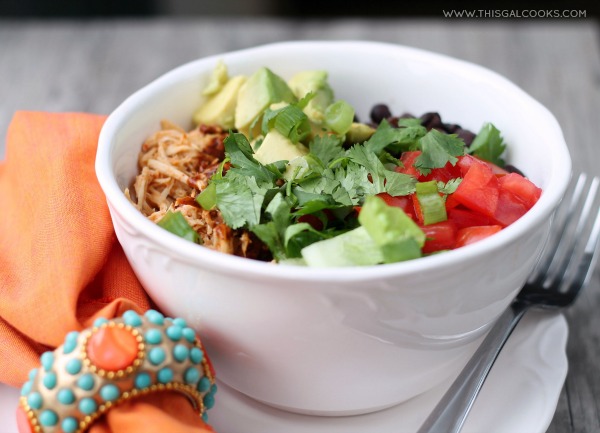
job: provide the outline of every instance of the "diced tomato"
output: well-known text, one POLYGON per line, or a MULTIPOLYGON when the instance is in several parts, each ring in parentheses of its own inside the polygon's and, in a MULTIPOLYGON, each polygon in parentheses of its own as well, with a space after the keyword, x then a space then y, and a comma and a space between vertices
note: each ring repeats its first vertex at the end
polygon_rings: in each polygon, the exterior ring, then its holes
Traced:
POLYGON ((529 210, 537 201, 541 197, 542 190, 526 178, 516 173, 510 173, 499 179, 500 188, 509 191, 523 202, 529 210))
POLYGON ((400 160, 404 166, 396 168, 397 172, 410 175, 418 179, 419 181, 424 182, 433 180, 440 181, 445 183, 451 180, 461 176, 461 169, 456 165, 452 165, 449 161, 444 167, 440 168, 432 169, 430 173, 426 175, 421 174, 420 171, 415 168, 414 163, 417 158, 421 155, 421 151, 407 151, 402 153, 400 160))
POLYGON ((465 155, 460 157, 459 157, 456 165, 460 168, 461 173, 463 177, 466 173, 473 163, 479 163, 484 164, 491 168, 492 171, 496 176, 501 177, 506 175, 510 173, 502 168, 488 161, 483 160, 475 156, 471 155, 465 155))
POLYGON ((469 209, 473 210, 489 217, 494 217, 498 205, 499 187, 498 180, 489 166, 482 163, 472 163, 465 174, 462 181, 452 195, 457 201, 469 209))
POLYGON ((312 226, 314 229, 319 231, 323 229, 324 225, 322 221, 316 216, 312 214, 305 214, 307 215, 302 215, 298 218, 298 222, 305 222, 312 226))
POLYGON ((474 243, 481 240, 486 238, 502 230, 502 227, 498 225, 491 225, 489 226, 475 226, 459 229, 456 235, 456 242, 455 247, 457 248, 474 243))
POLYGON ((421 155, 421 151, 407 151, 402 153, 400 160, 404 166, 398 167, 394 170, 397 172, 410 175, 416 178, 420 177, 420 173, 414 166, 414 161, 421 155))
POLYGON ((459 201, 455 198, 454 198, 453 194, 449 194, 451 195, 447 195, 446 198, 445 204, 447 212, 454 208, 461 205, 459 201))
POLYGON ((477 161, 473 156, 469 155, 465 155, 458 158, 458 160, 457 165, 461 171, 461 176, 464 177, 473 163, 476 163, 477 161))
POLYGON ((410 216, 414 219, 414 210, 412 200, 409 196, 392 196, 386 192, 377 194, 377 196, 381 198, 385 201, 387 205, 401 208, 406 214, 410 216))
POLYGON ((455 245, 457 229, 455 224, 450 221, 445 221, 437 223, 423 226, 420 226, 426 236, 426 240, 422 250, 425 253, 430 253, 438 251, 453 249, 455 245))
POLYGON ((456 225, 458 229, 474 226, 483 226, 491 224, 490 218, 486 216, 476 212, 467 209, 454 207, 448 211, 448 219, 456 225))
POLYGON ((409 195, 412 200, 412 203, 414 211, 415 220, 420 224, 423 225, 424 223, 424 218, 421 206, 418 200, 417 194, 415 193, 409 195))
POLYGON ((524 203, 512 193, 503 189, 499 189, 498 204, 494 215, 492 218, 496 223, 506 227, 514 222, 526 213, 528 209, 524 203))
POLYGON ((456 165, 452 165, 449 161, 444 167, 440 168, 432 169, 430 173, 426 176, 421 175, 418 180, 422 182, 434 180, 439 181, 446 183, 451 180, 456 178, 461 177, 461 169, 456 165))

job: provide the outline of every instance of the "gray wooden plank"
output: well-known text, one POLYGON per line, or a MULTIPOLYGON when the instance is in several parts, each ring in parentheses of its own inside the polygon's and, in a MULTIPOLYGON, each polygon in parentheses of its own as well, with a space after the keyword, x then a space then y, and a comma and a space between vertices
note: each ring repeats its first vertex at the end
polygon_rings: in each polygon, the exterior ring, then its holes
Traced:
MULTIPOLYGON (((148 21, 108 21, 72 22, 0 21, 0 133, 4 134, 14 110, 83 111, 109 113, 130 93, 178 64, 203 56, 283 40, 332 39, 357 39, 383 41, 419 47, 450 55, 486 66, 508 77, 549 108, 558 119, 571 150, 575 169, 600 175, 597 138, 600 134, 600 53, 597 25, 591 21, 516 22, 512 21, 459 21, 453 20, 419 21, 385 20, 381 21, 341 20, 288 21, 275 19, 198 19, 188 20, 161 19, 148 21)), ((587 291, 572 309, 566 313, 570 328, 568 350, 570 369, 549 433, 582 432, 599 431, 600 377, 597 373, 597 361, 600 357, 600 318, 596 313, 600 306, 600 273, 598 269, 587 291)), ((0 160, 4 153, 4 140, 0 144, 0 160)))

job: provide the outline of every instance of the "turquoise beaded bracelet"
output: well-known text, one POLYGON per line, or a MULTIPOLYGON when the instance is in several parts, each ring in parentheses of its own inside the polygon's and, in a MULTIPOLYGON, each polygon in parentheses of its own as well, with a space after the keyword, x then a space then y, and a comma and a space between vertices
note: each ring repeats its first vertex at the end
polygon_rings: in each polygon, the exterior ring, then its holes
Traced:
POLYGON ((40 358, 41 366, 31 371, 28 380, 22 387, 19 408, 17 414, 20 432, 44 433, 82 433, 100 416, 117 405, 133 398, 155 392, 170 390, 181 392, 189 398, 195 410, 206 420, 206 411, 213 406, 216 389, 213 369, 194 330, 186 325, 185 319, 164 317, 159 311, 149 310, 143 316, 130 309, 120 318, 109 320, 102 318, 96 320, 92 328, 67 334, 63 345, 53 351, 42 354, 40 358))

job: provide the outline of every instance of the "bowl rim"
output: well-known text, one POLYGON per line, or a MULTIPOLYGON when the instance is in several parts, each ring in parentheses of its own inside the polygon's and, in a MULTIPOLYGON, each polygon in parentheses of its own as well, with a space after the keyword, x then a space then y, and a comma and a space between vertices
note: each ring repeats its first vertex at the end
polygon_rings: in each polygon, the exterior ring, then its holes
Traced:
POLYGON ((564 194, 571 175, 571 158, 558 122, 549 110, 511 81, 497 73, 480 65, 430 51, 392 43, 345 40, 331 41, 310 40, 280 42, 208 56, 186 63, 167 72, 135 92, 121 103, 107 118, 100 133, 95 164, 96 175, 108 202, 114 224, 114 210, 139 232, 186 263, 220 273, 242 272, 246 278, 266 278, 270 280, 341 283, 381 280, 413 273, 419 273, 440 267, 455 267, 476 257, 504 247, 513 242, 533 227, 541 225, 548 219, 564 194), (515 96, 535 110, 548 122, 543 127, 551 130, 558 144, 554 150, 554 160, 559 160, 565 170, 554 170, 538 202, 521 218, 498 233, 482 241, 454 250, 404 262, 373 266, 320 268, 262 262, 226 254, 190 242, 168 232, 149 220, 128 201, 119 186, 111 163, 112 144, 118 131, 141 104, 154 93, 193 73, 200 74, 200 69, 210 70, 218 59, 244 59, 257 53, 271 51, 275 53, 291 49, 350 50, 367 49, 445 65, 455 71, 477 75, 478 80, 483 80, 515 96))

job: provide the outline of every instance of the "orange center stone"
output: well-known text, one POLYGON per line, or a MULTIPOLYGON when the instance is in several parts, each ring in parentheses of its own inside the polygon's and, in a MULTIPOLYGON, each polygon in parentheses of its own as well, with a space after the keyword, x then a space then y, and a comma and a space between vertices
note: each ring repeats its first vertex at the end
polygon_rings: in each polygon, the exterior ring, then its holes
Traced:
POLYGON ((135 336, 129 330, 122 328, 109 326, 100 329, 89 338, 87 345, 87 355, 92 364, 98 368, 108 371, 116 371, 125 369, 133 364, 138 355, 138 343, 135 336))

